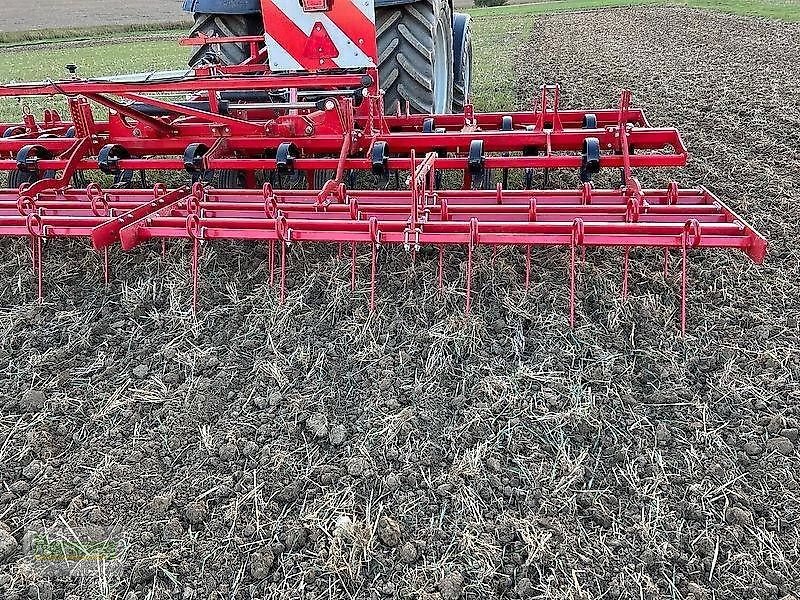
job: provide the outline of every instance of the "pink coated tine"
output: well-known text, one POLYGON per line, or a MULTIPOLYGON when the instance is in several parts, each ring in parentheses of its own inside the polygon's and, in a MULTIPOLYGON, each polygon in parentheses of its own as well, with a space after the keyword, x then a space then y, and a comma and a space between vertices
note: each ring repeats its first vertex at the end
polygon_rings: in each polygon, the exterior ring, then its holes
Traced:
POLYGON ((276 235, 281 242, 281 278, 279 302, 282 306, 285 302, 286 292, 286 249, 290 231, 288 227, 287 219, 283 213, 279 211, 275 220, 276 235))
POLYGON ((196 313, 198 298, 199 270, 199 245, 202 234, 202 229, 199 214, 195 212, 190 212, 186 218, 186 230, 188 235, 192 241, 192 257, 191 261, 192 279, 192 307, 193 313, 196 313))
MULTIPOLYGON (((268 219, 275 219, 278 213, 278 202, 272 186, 268 181, 263 187, 262 190, 264 198, 264 210, 268 219)), ((275 240, 270 240, 268 246, 268 258, 269 280, 269 285, 273 287, 275 276, 275 240)))
MULTIPOLYGON (((525 291, 529 290, 531 269, 531 245, 526 243, 525 256, 525 291)), ((537 199, 534 197, 529 200, 528 221, 531 222, 535 222, 538 220, 537 207, 537 199)))
POLYGON ((623 250, 623 270, 622 293, 622 298, 624 302, 628 296, 628 292, 629 284, 628 286, 629 274, 629 262, 630 246, 625 246, 623 250))
MULTIPOLYGON (((678 182, 672 181, 668 183, 667 192, 667 205, 677 205, 679 192, 678 182)), ((666 279, 669 275, 669 267, 670 249, 666 246, 663 251, 663 277, 666 279)))
MULTIPOLYGON (((443 288, 444 251, 445 253, 444 245, 439 245, 438 250, 438 270, 437 275, 438 289, 440 292, 443 288)), ((450 221, 449 205, 448 200, 443 197, 439 199, 440 209, 440 217, 441 221, 450 221)))
POLYGON ((468 316, 471 309, 471 295, 473 271, 473 255, 474 249, 478 242, 478 219, 474 217, 470 219, 470 228, 468 248, 466 283, 466 304, 465 311, 468 316))
MULTIPOLYGON (((112 210, 110 207, 108 194, 103 194, 101 189, 98 184, 94 183, 87 186, 87 197, 90 203, 92 214, 97 217, 108 217, 112 216, 112 210)), ((108 286, 109 280, 109 250, 107 246, 103 247, 103 274, 104 284, 108 286)))
MULTIPOLYGON (((357 254, 356 242, 351 242, 351 277, 350 282, 351 292, 356 290, 356 260, 357 254)), ((355 198, 350 198, 349 203, 349 211, 350 219, 354 221, 360 220, 360 214, 358 202, 355 198)))
POLYGON ((41 216, 35 212, 31 212, 26 215, 26 227, 31 238, 32 258, 34 272, 37 278, 37 297, 40 304, 43 299, 43 262, 42 249, 44 233, 44 228, 41 216))
POLYGON ((701 239, 701 224, 695 219, 690 219, 685 223, 681 239, 682 258, 681 269, 681 334, 685 337, 686 329, 687 295, 688 279, 687 275, 688 259, 688 247, 695 248, 699 246, 701 239))
POLYGON ((376 289, 377 267, 377 252, 380 241, 380 232, 378 226, 378 221, 376 217, 372 216, 369 220, 369 232, 372 243, 371 244, 371 272, 370 295, 370 312, 374 312, 376 304, 376 289))
POLYGON ((569 307, 570 311, 570 327, 574 329, 576 302, 576 249, 578 246, 583 247, 584 243, 584 221, 580 218, 576 218, 573 222, 570 247, 570 303, 569 307))
POLYGON ((593 186, 591 182, 587 182, 582 185, 581 190, 581 203, 584 205, 590 205, 592 202, 592 196, 593 186))

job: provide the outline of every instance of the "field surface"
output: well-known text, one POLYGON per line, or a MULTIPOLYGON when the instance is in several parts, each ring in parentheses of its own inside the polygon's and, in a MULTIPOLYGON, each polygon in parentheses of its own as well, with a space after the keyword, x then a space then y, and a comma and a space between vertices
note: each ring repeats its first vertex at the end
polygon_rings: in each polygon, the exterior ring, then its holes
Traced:
MULTIPOLYGON (((63 36, 81 32, 109 30, 122 31, 131 28, 148 29, 161 23, 180 24, 188 22, 192 17, 182 11, 182 0, 5 0, 0 6, 0 42, 63 36)), ((800 20, 800 7, 797 0, 508 0, 509 5, 524 5, 504 9, 523 13, 565 11, 625 5, 669 4, 721 10, 737 14, 770 16, 795 21, 800 20)), ((454 0, 454 6, 461 10, 474 6, 474 0, 454 0)))
MULTIPOLYGON (((653 123, 679 127, 694 155, 681 172, 642 174, 643 184, 663 186, 669 178, 710 187, 770 238, 770 256, 760 268, 741 255, 692 253, 689 268, 689 334, 682 340, 677 331, 679 264, 676 256, 665 279, 659 253, 634 251, 631 298, 620 301, 620 254, 590 251, 580 278, 577 328, 567 327, 567 254, 557 249, 537 252, 531 291, 522 289, 523 258, 509 249, 479 257, 473 316, 464 317, 463 255, 450 254, 444 294, 436 294, 435 257, 423 255, 414 266, 400 250, 381 255, 378 313, 366 311, 366 256, 361 257, 359 290, 349 291, 349 262, 328 249, 293 248, 289 256, 289 298, 281 307, 267 281, 264 248, 241 244, 203 249, 201 311, 191 316, 187 247, 178 243, 112 255, 113 282, 103 286, 101 260, 83 244, 51 243, 45 250, 46 303, 36 303, 26 242, 0 240, 0 516, 0 599, 279 599, 402 598, 436 600, 511 598, 574 599, 796 600, 800 582, 800 290, 799 205, 800 25, 682 8, 643 7, 536 16, 513 7, 495 12, 475 11, 477 103, 479 109, 529 108, 541 82, 561 82, 567 107, 614 107, 620 90, 628 86, 653 123), (122 571, 50 580, 26 564, 16 545, 36 524, 117 527, 128 546, 122 571)), ((160 68, 184 59, 167 41, 107 48, 60 48, 57 57, 36 62, 37 50, 0 54, 0 79, 54 75, 69 58, 88 72, 160 68)), ((576 185, 568 175, 558 185, 576 185)))
POLYGON ((188 17, 181 10, 183 0, 4 0, 0 5, 0 32, 19 31, 47 28, 81 28, 105 25, 121 25, 184 20, 188 17))

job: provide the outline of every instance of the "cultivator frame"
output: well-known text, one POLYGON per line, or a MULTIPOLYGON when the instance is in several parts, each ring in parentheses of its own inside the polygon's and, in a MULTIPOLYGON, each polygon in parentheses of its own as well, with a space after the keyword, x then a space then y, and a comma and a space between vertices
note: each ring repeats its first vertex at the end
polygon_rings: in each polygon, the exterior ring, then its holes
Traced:
MULTIPOLYGON (((689 155, 677 129, 651 127, 642 111, 631 106, 631 93, 622 91, 618 109, 562 110, 559 86, 543 86, 533 111, 477 114, 469 104, 463 114, 414 115, 398 106, 386 116, 375 68, 359 72, 271 73, 256 39, 234 38, 251 43, 252 59, 234 67, 206 66, 184 72, 99 79, 72 79, 0 87, 0 97, 65 96, 71 119, 65 120, 51 108, 40 123, 25 109, 23 124, 5 124, 0 142, 0 167, 19 188, 0 190, 0 236, 30 238, 39 298, 43 293, 42 243, 44 239, 85 238, 102 252, 108 280, 108 248, 117 242, 127 251, 148 240, 185 239, 192 244, 193 308, 197 305, 200 243, 221 239, 259 241, 268 245, 270 282, 280 270, 280 300, 285 298, 287 244, 314 242, 350 244, 355 288, 357 244, 371 248, 370 307, 375 309, 378 247, 398 244, 413 255, 425 245, 439 248, 438 280, 441 286, 444 248, 466 246, 466 311, 470 310, 474 250, 480 246, 517 246, 524 250, 526 288, 530 279, 532 246, 561 246, 569 249, 569 315, 574 325, 576 296, 576 253, 590 247, 619 247, 623 253, 622 295, 628 295, 628 252, 635 247, 654 247, 670 250, 681 251, 681 329, 686 330, 686 257, 690 248, 735 248, 760 264, 766 252, 766 240, 707 189, 681 189, 674 183, 661 190, 643 189, 632 172, 637 168, 680 167, 689 155), (583 184, 576 190, 529 189, 541 175, 546 187, 552 169, 576 170, 583 184), (134 189, 137 174, 165 172, 182 173, 186 185, 170 189, 160 182, 151 189, 134 189), (591 181, 601 169, 619 169, 623 178, 618 189, 596 189, 591 181), (100 171, 111 181, 105 188, 96 183, 75 185, 87 171, 100 171), (219 173, 236 173, 237 189, 218 189, 213 182, 219 173), (456 172, 459 185, 446 190, 442 173, 456 172), (97 105, 108 109, 108 120, 95 119, 97 105)), ((208 43, 202 37, 186 43, 208 43)))

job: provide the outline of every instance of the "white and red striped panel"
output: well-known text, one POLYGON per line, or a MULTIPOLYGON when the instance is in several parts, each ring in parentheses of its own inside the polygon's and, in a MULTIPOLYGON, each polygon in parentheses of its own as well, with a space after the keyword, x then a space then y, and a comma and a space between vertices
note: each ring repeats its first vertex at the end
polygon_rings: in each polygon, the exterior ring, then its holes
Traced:
POLYGON ((377 46, 373 0, 316 0, 330 9, 310 12, 305 11, 300 0, 261 0, 270 70, 276 71, 312 71, 374 67, 377 63, 377 46))

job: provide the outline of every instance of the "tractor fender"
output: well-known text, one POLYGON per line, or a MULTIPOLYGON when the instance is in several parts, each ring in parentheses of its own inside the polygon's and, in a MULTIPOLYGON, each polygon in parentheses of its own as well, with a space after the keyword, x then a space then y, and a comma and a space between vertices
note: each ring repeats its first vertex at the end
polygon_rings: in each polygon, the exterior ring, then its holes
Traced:
POLYGON ((185 12, 198 13, 230 14, 234 15, 259 13, 261 9, 261 4, 260 0, 184 0, 183 9, 185 12))

